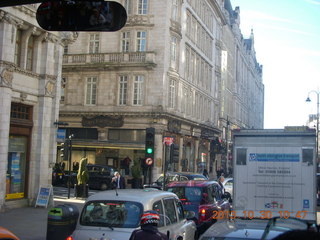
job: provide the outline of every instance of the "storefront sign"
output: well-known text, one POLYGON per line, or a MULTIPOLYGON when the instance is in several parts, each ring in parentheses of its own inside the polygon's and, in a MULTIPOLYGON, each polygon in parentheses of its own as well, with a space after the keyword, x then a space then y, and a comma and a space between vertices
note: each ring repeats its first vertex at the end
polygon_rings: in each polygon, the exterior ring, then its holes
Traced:
POLYGON ((174 142, 174 138, 172 137, 164 137, 164 141, 163 142, 168 146, 172 146, 170 145, 174 142))
POLYGON ((57 142, 64 142, 64 141, 66 137, 66 129, 57 129, 57 142))
POLYGON ((101 127, 122 127, 124 123, 123 117, 121 116, 98 116, 91 118, 83 117, 82 120, 82 126, 87 127, 92 127, 96 126, 101 127))
POLYGON ((49 199, 52 194, 52 185, 47 185, 49 186, 40 186, 36 202, 35 207, 38 206, 43 206, 47 207, 49 202, 49 199))
POLYGON ((202 129, 201 132, 201 137, 206 138, 211 138, 215 136, 215 135, 214 131, 206 129, 202 129))

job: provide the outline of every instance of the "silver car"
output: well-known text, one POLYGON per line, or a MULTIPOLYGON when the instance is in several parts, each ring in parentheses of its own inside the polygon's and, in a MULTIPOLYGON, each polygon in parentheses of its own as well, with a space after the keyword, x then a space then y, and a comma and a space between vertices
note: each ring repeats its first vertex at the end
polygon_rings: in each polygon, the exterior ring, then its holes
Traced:
POLYGON ((158 227, 159 231, 169 235, 169 239, 176 239, 180 236, 185 240, 193 240, 197 236, 196 227, 194 221, 186 219, 182 204, 178 198, 174 193, 173 193, 150 188, 146 189, 125 189, 104 191, 93 195, 88 198, 85 203, 80 216, 75 230, 72 235, 72 239, 77 240, 120 240, 129 239, 133 230, 139 228, 141 214, 146 210, 154 210, 158 212, 160 216, 160 223, 158 227))
POLYGON ((289 219, 279 218, 276 217, 271 219, 236 219, 232 220, 224 219, 218 221, 214 224, 202 234, 199 240, 218 240, 222 239, 227 240, 248 240, 246 239, 255 240, 271 240, 281 234, 287 231, 294 230, 307 230, 308 226, 307 223, 299 219, 287 218, 289 219))

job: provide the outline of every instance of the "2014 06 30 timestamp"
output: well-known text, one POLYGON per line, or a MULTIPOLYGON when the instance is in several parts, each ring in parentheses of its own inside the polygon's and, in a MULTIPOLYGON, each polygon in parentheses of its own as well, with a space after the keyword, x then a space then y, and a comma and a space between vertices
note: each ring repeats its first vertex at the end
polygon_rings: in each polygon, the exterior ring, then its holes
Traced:
POLYGON ((278 211, 277 212, 266 210, 262 210, 258 212, 257 212, 250 210, 245 210, 237 213, 236 211, 230 211, 224 210, 226 211, 213 211, 213 216, 212 218, 217 220, 220 219, 235 219, 242 218, 247 219, 245 218, 251 219, 255 218, 264 219, 270 219, 277 216, 278 217, 285 219, 292 217, 303 219, 307 216, 307 211, 302 211, 292 212, 284 210, 278 211))

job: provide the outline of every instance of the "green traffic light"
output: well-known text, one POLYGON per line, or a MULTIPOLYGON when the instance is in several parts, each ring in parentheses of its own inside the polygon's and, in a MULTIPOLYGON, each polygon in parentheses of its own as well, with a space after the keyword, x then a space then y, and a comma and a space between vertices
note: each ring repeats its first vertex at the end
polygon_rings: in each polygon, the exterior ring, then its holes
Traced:
POLYGON ((152 148, 147 148, 147 153, 150 154, 154 151, 153 150, 152 148))

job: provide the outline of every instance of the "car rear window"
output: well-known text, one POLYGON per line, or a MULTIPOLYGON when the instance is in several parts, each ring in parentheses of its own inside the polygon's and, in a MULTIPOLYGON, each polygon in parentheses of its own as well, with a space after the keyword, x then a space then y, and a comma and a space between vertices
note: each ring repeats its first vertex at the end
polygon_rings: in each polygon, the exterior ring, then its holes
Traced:
POLYGON ((140 221, 140 217, 143 211, 143 206, 141 203, 128 201, 92 201, 94 202, 89 202, 85 205, 81 214, 80 220, 80 224, 86 226, 108 227, 127 228, 135 228, 139 226, 140 221))
POLYGON ((175 193, 182 201, 193 202, 201 202, 202 198, 202 188, 198 187, 192 187, 183 186, 179 187, 171 187, 167 189, 167 191, 175 193))

